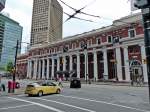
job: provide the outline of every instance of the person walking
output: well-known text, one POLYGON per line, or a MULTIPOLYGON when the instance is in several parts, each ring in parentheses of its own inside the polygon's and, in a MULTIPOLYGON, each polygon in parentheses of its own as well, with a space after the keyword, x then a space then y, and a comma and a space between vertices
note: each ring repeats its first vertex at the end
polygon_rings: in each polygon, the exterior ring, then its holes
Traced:
POLYGON ((58 85, 62 87, 63 87, 62 82, 62 78, 60 76, 59 78, 58 82, 59 81, 58 85))

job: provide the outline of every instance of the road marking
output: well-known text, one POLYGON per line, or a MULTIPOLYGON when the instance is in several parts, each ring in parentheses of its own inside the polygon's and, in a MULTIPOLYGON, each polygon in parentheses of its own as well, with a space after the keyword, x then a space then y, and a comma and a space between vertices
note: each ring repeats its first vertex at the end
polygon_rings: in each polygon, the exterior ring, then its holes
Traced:
POLYGON ((35 99, 39 99, 45 101, 51 102, 63 105, 75 108, 86 111, 91 112, 97 112, 95 111, 84 108, 72 105, 60 102, 52 100, 50 100, 39 98, 33 98, 35 99))
POLYGON ((0 108, 0 110, 3 110, 12 109, 24 107, 33 105, 35 104, 28 104, 26 105, 22 105, 11 107, 4 108, 0 108))
POLYGON ((54 108, 53 107, 42 104, 30 101, 18 98, 8 97, 8 98, 17 100, 18 101, 26 102, 29 103, 42 107, 47 109, 50 110, 57 112, 64 112, 64 111, 54 108))
POLYGON ((125 108, 138 111, 143 112, 150 112, 150 111, 136 108, 131 107, 118 104, 106 102, 104 101, 96 100, 84 98, 72 96, 58 95, 56 96, 60 96, 70 98, 83 100, 88 101, 99 103, 101 103, 114 106, 119 107, 125 108))
POLYGON ((21 96, 25 96, 25 94, 19 94, 21 95, 16 95, 20 97, 21 96))

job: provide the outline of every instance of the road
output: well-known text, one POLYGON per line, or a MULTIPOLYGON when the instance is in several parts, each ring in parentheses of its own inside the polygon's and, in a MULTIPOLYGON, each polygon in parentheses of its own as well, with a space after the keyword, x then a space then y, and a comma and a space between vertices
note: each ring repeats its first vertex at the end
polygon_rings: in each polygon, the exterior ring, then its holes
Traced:
POLYGON ((47 96, 37 97, 27 97, 27 95, 21 94, 22 95, 4 96, 0 97, 0 112, 150 112, 150 105, 148 102, 148 91, 147 87, 136 87, 120 86, 100 85, 95 85, 93 84, 89 85, 83 84, 81 89, 70 89, 68 84, 65 84, 61 94, 45 95, 47 96))

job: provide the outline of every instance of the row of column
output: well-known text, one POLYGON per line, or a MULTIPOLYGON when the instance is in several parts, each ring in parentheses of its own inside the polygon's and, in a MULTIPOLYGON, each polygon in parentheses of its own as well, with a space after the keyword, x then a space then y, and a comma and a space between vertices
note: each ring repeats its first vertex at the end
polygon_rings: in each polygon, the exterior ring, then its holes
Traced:
MULTIPOLYGON (((43 80, 45 77, 45 59, 43 59, 42 64, 41 66, 41 62, 39 63, 38 64, 38 59, 34 59, 34 60, 28 60, 28 66, 27 77, 36 79, 37 78, 39 79, 41 77, 41 72, 42 73, 42 78, 43 80), (34 65, 32 62, 34 61, 34 65), (41 67, 42 68, 42 72, 41 71, 41 67)), ((119 47, 115 49, 115 53, 117 64, 117 72, 118 80, 120 81, 124 80, 123 79, 121 57, 121 52, 119 47)), ((129 60, 128 55, 128 47, 124 47, 124 61, 125 73, 126 81, 130 81, 130 77, 129 62, 126 60, 129 60)), ((103 52, 103 56, 104 70, 103 76, 107 81, 108 77, 108 65, 107 50, 105 47, 102 52, 103 52)), ((51 61, 51 77, 49 77, 49 70, 50 60, 48 57, 47 62, 47 67, 46 78, 48 79, 54 77, 54 59, 52 56, 51 61)), ((94 52, 93 50, 94 70, 94 77, 97 81, 98 79, 98 75, 97 54, 96 49, 94 52)), ((87 78, 89 77, 86 77, 86 74, 88 74, 88 53, 86 50, 84 53, 85 58, 85 78, 87 78)), ((76 54, 77 58, 77 77, 81 78, 80 77, 80 54, 78 53, 76 54)), ((147 69, 146 65, 142 60, 143 69, 144 73, 143 71, 144 79, 146 82, 147 80, 147 69)), ((69 66, 70 64, 69 70, 72 71, 73 69, 73 59, 72 55, 69 55, 69 66)), ((144 45, 142 45, 141 48, 141 55, 142 59, 144 59, 146 58, 144 45)), ((67 70, 66 69, 66 56, 62 56, 63 58, 63 71, 67 70)), ((60 59, 61 58, 57 57, 57 71, 60 71, 60 59)))

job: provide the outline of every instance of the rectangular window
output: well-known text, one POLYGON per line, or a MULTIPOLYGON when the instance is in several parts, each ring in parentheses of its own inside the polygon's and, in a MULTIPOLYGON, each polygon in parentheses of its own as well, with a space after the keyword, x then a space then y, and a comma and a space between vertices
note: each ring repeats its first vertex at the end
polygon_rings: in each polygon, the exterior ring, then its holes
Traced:
POLYGON ((97 45, 101 44, 101 39, 99 38, 96 39, 96 44, 99 44, 97 45))
POLYGON ((72 49, 76 49, 76 43, 72 43, 72 49))
POLYGON ((135 29, 129 29, 128 32, 129 37, 131 38, 135 37, 135 29))
POLYGON ((90 46, 92 45, 92 39, 91 39, 87 41, 87 45, 90 46))
POLYGON ((108 42, 108 43, 112 43, 112 36, 107 36, 108 42))

